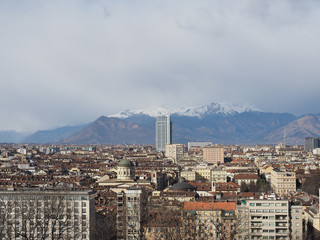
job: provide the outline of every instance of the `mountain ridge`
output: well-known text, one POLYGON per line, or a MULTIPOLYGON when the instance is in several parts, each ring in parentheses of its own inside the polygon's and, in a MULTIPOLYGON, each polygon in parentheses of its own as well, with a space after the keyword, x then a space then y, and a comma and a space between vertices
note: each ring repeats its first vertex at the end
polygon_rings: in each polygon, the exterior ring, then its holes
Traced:
POLYGON ((180 108, 164 107, 155 107, 149 108, 142 110, 127 110, 120 112, 116 114, 109 115, 108 117, 115 117, 123 119, 130 117, 134 115, 139 115, 143 114, 151 117, 155 117, 161 115, 179 115, 184 116, 197 117, 201 118, 207 115, 216 114, 222 115, 226 116, 249 111, 262 111, 257 108, 249 105, 240 104, 220 103, 211 103, 206 105, 198 107, 184 107, 180 108))
POLYGON ((221 144, 277 144, 284 140, 283 133, 285 127, 287 131, 287 144, 303 144, 305 136, 320 136, 320 114, 306 114, 300 117, 297 117, 289 113, 277 113, 257 111, 244 105, 238 108, 232 108, 222 104, 213 103, 197 108, 185 108, 181 111, 173 108, 169 109, 164 109, 154 108, 149 111, 129 110, 122 114, 121 118, 113 116, 102 116, 92 122, 85 125, 77 126, 68 126, 51 130, 41 130, 19 142, 40 144, 49 143, 76 144, 155 144, 155 126, 156 118, 153 114, 158 114, 171 113, 171 119, 173 123, 173 143, 186 143, 189 141, 210 141, 221 144))

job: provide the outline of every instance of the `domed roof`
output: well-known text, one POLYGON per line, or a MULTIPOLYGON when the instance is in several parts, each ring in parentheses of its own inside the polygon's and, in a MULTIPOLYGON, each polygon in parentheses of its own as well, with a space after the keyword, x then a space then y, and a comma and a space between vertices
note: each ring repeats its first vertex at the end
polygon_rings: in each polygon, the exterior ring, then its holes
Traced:
POLYGON ((120 167, 129 167, 133 166, 133 164, 130 160, 124 159, 120 161, 118 165, 120 167))
POLYGON ((195 191, 196 189, 197 188, 192 185, 186 182, 179 182, 175 184, 169 188, 169 190, 178 191, 195 191))

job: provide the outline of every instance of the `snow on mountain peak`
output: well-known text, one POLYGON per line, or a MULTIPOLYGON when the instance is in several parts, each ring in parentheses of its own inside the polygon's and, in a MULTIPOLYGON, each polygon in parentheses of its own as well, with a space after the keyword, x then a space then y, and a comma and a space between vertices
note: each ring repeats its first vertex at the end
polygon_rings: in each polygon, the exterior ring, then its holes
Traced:
POLYGON ((108 117, 127 118, 133 115, 137 115, 142 114, 147 115, 151 117, 156 117, 162 115, 168 115, 177 114, 183 116, 190 116, 202 118, 206 115, 216 114, 221 115, 233 115, 237 113, 247 112, 252 111, 261 111, 257 108, 249 105, 239 104, 230 104, 225 102, 223 103, 211 103, 207 105, 199 107, 192 107, 186 108, 188 107, 180 108, 164 107, 162 106, 158 107, 154 107, 148 108, 144 110, 126 110, 116 114, 110 115, 108 117))

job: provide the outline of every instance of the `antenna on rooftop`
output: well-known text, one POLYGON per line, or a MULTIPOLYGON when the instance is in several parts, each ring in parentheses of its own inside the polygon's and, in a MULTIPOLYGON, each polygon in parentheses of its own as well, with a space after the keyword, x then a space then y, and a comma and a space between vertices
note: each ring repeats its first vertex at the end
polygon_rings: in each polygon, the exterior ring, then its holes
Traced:
POLYGON ((286 148, 286 127, 284 127, 284 148, 286 148))

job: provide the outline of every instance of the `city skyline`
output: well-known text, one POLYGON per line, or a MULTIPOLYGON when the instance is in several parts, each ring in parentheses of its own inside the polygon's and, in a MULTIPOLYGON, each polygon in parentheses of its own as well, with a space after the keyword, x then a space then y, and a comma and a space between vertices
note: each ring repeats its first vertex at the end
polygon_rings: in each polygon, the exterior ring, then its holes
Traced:
POLYGON ((2 107, 0 117, 0 130, 34 131, 68 125, 76 125, 89 122, 102 115, 109 115, 128 109, 142 109, 154 106, 165 105, 174 107, 199 106, 213 102, 225 102, 251 104, 266 112, 289 112, 298 116, 309 113, 318 113, 320 74, 317 66, 320 59, 319 44, 320 2, 310 0, 301 2, 293 1, 258 1, 250 0, 238 2, 228 1, 204 1, 200 2, 184 1, 99 1, 67 1, 42 2, 34 1, 22 2, 1 1, 0 6, 0 27, 3 33, 0 37, 0 82, 2 107))

